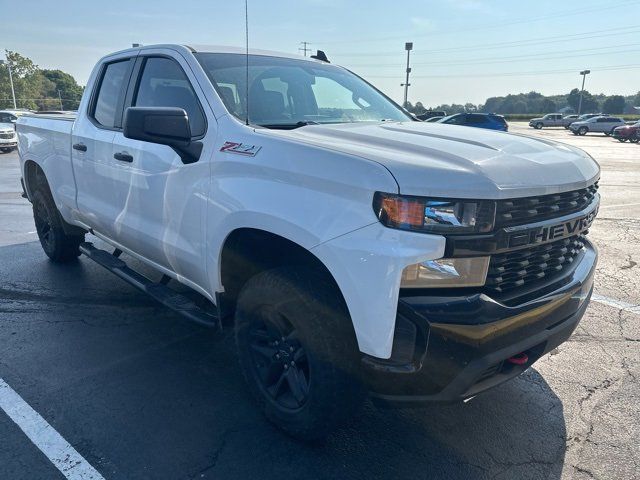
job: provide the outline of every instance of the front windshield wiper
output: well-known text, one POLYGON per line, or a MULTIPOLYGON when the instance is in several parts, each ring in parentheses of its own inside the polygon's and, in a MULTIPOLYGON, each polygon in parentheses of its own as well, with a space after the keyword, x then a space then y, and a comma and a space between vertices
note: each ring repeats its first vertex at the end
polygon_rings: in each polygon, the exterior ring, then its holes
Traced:
POLYGON ((278 124, 259 124, 259 126, 272 129, 277 129, 290 130, 298 128, 309 125, 319 125, 319 123, 314 121, 300 121, 296 123, 292 123, 286 124, 288 123, 278 124))

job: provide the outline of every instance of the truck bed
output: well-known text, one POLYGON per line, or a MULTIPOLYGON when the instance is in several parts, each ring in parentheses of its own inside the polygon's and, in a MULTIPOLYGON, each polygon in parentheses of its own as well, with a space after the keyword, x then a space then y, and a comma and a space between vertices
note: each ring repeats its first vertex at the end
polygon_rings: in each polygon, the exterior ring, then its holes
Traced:
POLYGON ((27 174, 25 165, 30 161, 36 161, 45 172, 56 204, 60 210, 67 210, 69 205, 75 205, 75 185, 71 161, 71 136, 76 115, 64 113, 60 114, 52 113, 48 114, 30 114, 21 116, 17 122, 16 128, 18 136, 19 153, 23 177, 27 174))

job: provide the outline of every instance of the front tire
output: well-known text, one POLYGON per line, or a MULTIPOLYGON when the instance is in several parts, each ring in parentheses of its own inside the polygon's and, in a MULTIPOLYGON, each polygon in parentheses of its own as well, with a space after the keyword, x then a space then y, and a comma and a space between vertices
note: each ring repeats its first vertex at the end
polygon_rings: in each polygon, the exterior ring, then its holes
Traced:
POLYGON ((34 190, 32 200, 33 212, 36 229, 40 242, 45 253, 53 262, 64 263, 74 260, 80 255, 79 246, 84 240, 84 235, 67 235, 63 229, 62 220, 49 191, 44 186, 40 185, 34 190))
POLYGON ((583 127, 585 126, 578 128, 578 134, 582 136, 586 135, 586 134, 588 131, 588 127, 583 127))
POLYGON ((250 389, 267 418, 279 428, 295 438, 306 441, 321 440, 353 415, 364 399, 363 389, 356 378, 359 352, 348 313, 335 286, 323 275, 305 267, 283 267, 259 273, 249 280, 242 290, 237 303, 235 323, 236 344, 241 367, 250 389))
POLYGON ((0 152, 1 151, 4 153, 10 153, 13 149, 13 147, 8 147, 10 148, 0 148, 0 152))
POLYGON ((543 125, 541 122, 539 122, 535 124, 534 128, 537 129, 542 129, 543 125))

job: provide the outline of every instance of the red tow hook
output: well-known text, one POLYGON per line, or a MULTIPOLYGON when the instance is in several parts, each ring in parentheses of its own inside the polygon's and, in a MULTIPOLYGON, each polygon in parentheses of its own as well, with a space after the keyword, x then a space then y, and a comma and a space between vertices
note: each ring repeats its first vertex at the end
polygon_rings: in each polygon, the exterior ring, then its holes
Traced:
POLYGON ((529 359, 528 360, 528 356, 526 353, 522 352, 522 353, 517 354, 507 359, 508 362, 517 365, 523 365, 527 363, 529 359))

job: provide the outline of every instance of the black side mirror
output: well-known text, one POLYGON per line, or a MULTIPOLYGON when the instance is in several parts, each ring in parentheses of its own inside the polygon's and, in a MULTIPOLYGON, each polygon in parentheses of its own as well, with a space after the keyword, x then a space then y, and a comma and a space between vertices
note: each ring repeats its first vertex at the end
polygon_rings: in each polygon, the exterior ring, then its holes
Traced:
POLYGON ((188 115, 184 109, 172 107, 130 107, 126 109, 123 129, 123 133, 126 138, 167 145, 173 148, 181 157, 184 163, 192 163, 198 160, 202 149, 201 142, 191 142, 191 133, 188 115))

